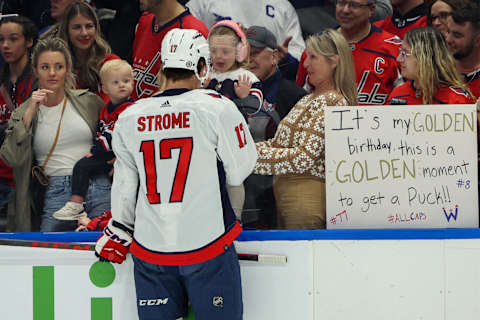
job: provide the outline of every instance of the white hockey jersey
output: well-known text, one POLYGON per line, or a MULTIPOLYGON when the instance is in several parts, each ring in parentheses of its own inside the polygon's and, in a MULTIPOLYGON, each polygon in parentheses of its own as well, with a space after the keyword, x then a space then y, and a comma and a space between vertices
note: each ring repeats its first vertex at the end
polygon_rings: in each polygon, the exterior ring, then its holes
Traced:
POLYGON ((209 28, 218 21, 226 19, 230 19, 241 24, 246 28, 254 25, 263 26, 272 32, 276 37, 278 43, 282 44, 289 35, 293 37, 288 46, 288 52, 299 61, 305 46, 297 13, 291 3, 287 0, 224 0, 220 1, 214 0, 190 0, 186 5, 194 16, 204 22, 209 28))
POLYGON ((150 98, 141 99, 120 115, 117 121, 113 139, 113 150, 117 158, 114 167, 114 176, 112 188, 112 219, 134 230, 131 253, 147 262, 164 265, 184 265, 202 262, 218 256, 228 247, 242 230, 229 203, 224 184, 239 185, 253 170, 257 157, 255 145, 244 119, 233 102, 211 90, 172 89, 150 98))

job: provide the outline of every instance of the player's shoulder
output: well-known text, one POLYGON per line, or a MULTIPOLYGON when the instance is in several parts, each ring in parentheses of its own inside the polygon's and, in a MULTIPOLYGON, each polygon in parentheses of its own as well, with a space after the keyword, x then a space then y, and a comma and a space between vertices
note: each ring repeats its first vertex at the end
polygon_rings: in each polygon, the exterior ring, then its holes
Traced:
POLYGON ((191 101, 195 103, 204 105, 206 102, 216 106, 216 107, 220 107, 226 105, 232 104, 234 105, 232 101, 226 97, 214 90, 208 89, 196 89, 190 91, 186 93, 186 97, 190 100, 191 99, 196 99, 191 101))

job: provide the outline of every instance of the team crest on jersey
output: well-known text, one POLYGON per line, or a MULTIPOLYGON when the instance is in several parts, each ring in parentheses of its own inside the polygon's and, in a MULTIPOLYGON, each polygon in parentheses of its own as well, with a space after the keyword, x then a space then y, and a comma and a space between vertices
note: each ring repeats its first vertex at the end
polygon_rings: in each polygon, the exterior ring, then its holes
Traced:
POLYGON ((456 93, 460 95, 462 95, 466 97, 468 97, 468 93, 464 90, 462 88, 450 86, 449 88, 456 93))
POLYGON ((398 36, 394 36, 394 37, 387 39, 384 40, 384 42, 391 43, 397 45, 401 45, 402 41, 398 36))
POLYGON ((134 60, 133 64, 133 68, 134 78, 136 81, 135 89, 136 91, 137 97, 150 96, 156 91, 157 84, 156 83, 157 79, 155 67, 160 58, 160 52, 157 52, 151 61, 147 61, 140 58, 134 60))

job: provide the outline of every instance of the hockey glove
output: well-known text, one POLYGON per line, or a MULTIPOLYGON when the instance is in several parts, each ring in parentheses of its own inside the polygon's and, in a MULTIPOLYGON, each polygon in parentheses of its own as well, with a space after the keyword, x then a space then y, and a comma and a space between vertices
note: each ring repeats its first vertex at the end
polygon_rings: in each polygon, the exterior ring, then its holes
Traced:
POLYGON ((99 239, 97 240, 95 248, 95 253, 102 261, 102 258, 109 261, 118 263, 122 263, 124 261, 129 250, 129 247, 132 241, 132 237, 133 231, 119 222, 112 220, 110 220, 99 239))

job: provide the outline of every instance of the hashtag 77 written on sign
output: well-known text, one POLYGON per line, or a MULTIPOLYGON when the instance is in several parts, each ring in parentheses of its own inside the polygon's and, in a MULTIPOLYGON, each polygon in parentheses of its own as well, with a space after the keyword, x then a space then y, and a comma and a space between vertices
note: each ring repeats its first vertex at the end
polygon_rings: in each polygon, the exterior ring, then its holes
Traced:
POLYGON ((420 106, 387 106, 333 107, 325 110, 325 153, 327 204, 327 228, 453 228, 478 227, 477 144, 476 110, 474 105, 424 105, 420 106))

